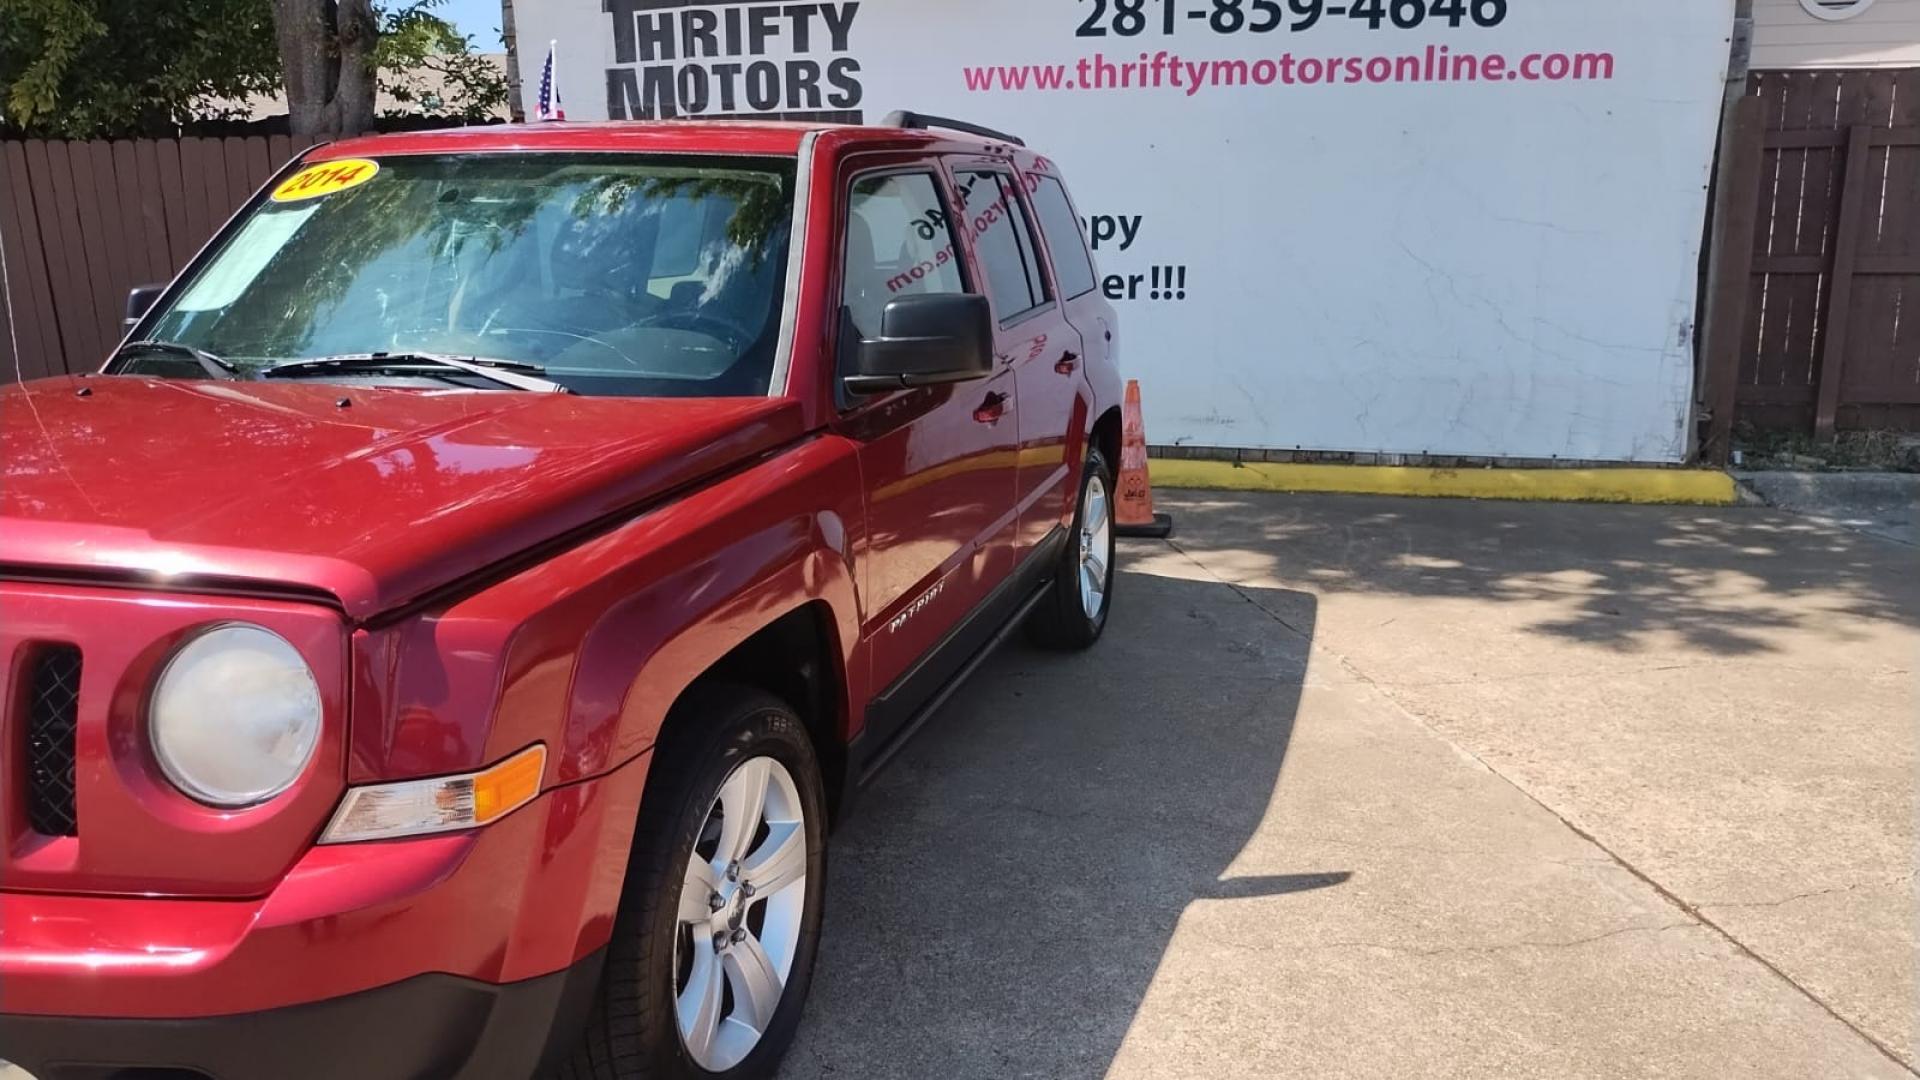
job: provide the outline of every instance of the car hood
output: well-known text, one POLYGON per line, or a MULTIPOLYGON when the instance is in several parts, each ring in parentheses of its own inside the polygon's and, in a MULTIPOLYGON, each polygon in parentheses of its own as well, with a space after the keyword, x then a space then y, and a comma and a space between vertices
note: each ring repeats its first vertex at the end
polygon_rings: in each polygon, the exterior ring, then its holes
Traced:
POLYGON ((327 593, 356 621, 401 606, 546 543, 641 509, 651 501, 802 437, 801 409, 791 399, 621 399, 552 394, 347 388, 338 385, 94 377, 46 379, 0 390, 0 562, 9 572, 161 581, 183 588, 210 584, 327 593))

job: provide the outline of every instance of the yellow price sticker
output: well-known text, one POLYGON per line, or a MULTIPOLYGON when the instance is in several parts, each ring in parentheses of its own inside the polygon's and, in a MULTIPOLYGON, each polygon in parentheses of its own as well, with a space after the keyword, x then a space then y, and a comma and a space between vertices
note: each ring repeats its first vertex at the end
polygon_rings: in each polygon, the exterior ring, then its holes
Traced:
POLYGON ((316 164, 303 169, 277 186, 269 197, 276 202, 294 202, 331 194, 357 186, 371 179, 379 170, 379 163, 369 159, 343 159, 316 164))

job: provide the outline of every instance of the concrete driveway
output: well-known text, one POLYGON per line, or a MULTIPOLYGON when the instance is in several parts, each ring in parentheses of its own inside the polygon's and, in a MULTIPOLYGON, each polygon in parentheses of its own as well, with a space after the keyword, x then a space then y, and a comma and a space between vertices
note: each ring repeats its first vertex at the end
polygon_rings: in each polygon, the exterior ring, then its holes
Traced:
POLYGON ((1092 655, 1062 658, 1015 645, 997 656, 876 784, 834 846, 828 929, 809 1011, 782 1077, 1906 1077, 1915 1055, 1915 655, 1920 652, 1920 561, 1914 548, 1777 513, 1311 497, 1178 494, 1163 500, 1181 522, 1174 542, 1128 544, 1114 624, 1092 655))

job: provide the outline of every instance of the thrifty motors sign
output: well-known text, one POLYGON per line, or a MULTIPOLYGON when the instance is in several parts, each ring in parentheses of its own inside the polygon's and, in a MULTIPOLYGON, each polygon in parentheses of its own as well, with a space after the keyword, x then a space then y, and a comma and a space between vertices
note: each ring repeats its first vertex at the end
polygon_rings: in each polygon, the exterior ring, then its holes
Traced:
POLYGON ((1201 445, 1534 458, 1677 461, 1687 452, 1699 246, 1734 0, 968 0, 713 3, 702 0, 517 0, 522 41, 560 41, 560 77, 571 112, 622 118, 756 116, 870 120, 898 107, 959 117, 1017 132, 1061 166, 1095 245, 1103 290, 1122 313, 1125 370, 1143 381, 1152 441, 1201 445))
POLYGON ((606 68, 606 115, 615 119, 742 116, 860 123, 862 90, 859 62, 850 53, 852 28, 860 2, 728 3, 711 0, 604 0, 611 22, 612 64, 606 68))

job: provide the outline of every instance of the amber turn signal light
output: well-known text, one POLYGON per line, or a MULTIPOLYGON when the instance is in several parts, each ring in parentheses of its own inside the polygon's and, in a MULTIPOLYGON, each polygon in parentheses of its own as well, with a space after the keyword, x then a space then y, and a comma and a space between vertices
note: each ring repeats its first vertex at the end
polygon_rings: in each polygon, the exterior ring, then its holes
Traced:
POLYGON ((350 788, 319 842, 326 844, 397 838, 475 828, 496 821, 531 801, 540 791, 546 759, 545 746, 536 744, 486 769, 461 775, 350 788))

